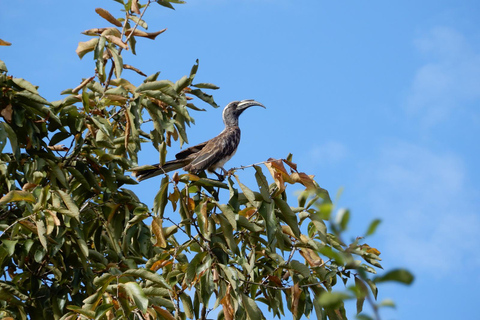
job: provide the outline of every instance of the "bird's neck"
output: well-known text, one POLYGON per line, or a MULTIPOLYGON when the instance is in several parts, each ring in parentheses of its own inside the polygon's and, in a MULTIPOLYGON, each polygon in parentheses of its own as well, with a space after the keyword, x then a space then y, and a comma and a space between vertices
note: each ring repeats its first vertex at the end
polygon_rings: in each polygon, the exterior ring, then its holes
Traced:
POLYGON ((239 125, 239 123, 238 118, 230 117, 224 119, 224 123, 226 128, 233 127, 238 127, 239 125))

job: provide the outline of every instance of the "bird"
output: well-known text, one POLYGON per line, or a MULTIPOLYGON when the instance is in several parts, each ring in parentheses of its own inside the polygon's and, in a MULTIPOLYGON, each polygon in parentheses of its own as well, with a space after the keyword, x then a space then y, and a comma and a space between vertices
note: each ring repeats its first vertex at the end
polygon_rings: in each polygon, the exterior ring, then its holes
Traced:
POLYGON ((216 174, 219 179, 223 180, 224 176, 214 171, 220 168, 225 175, 226 171, 223 167, 228 160, 235 154, 240 142, 241 132, 239 126, 239 116, 248 108, 255 106, 266 108, 263 104, 252 99, 229 102, 222 112, 222 116, 225 127, 221 133, 212 139, 188 148, 180 152, 175 155, 175 160, 167 161, 163 165, 159 164, 137 167, 131 169, 133 175, 139 182, 168 172, 182 168, 186 171, 191 173, 196 174, 204 170, 216 174))

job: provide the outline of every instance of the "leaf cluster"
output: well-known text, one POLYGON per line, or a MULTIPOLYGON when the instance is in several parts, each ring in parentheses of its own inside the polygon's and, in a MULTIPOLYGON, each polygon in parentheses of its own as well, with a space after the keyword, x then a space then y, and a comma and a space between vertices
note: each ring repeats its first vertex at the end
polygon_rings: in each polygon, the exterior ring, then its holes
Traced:
MULTIPOLYGON (((168 8, 183 1, 158 0, 145 2, 116 0, 124 9, 125 18, 116 18, 105 9, 97 8, 96 12, 112 26, 88 29, 84 34, 93 38, 78 45, 77 52, 80 58, 93 53, 95 71, 75 88, 62 91, 66 98, 49 103, 29 81, 9 75, 5 62, 0 61, 0 270, 0 316, 25 319, 206 319, 212 310, 219 309, 217 319, 268 319, 265 310, 279 318, 291 313, 297 319, 314 315, 319 319, 346 319, 345 299, 357 299, 357 313, 362 314, 364 302, 369 300, 378 319, 377 283, 388 281, 410 283, 413 279, 408 271, 398 269, 379 277, 374 275, 380 266, 380 252, 366 243, 361 236, 347 243, 344 239, 350 216, 349 210, 335 210, 327 191, 321 188, 313 177, 299 171, 289 155, 285 160, 270 159, 252 167, 257 186, 250 187, 242 183, 233 169, 225 182, 208 179, 207 175, 177 174, 163 177, 151 210, 127 187, 136 183, 127 172, 137 164, 142 143, 151 143, 159 152, 162 163, 173 140, 188 144, 187 129, 194 121, 191 112, 204 110, 194 105, 199 99, 217 108, 212 96, 203 91, 219 87, 209 83, 193 84, 199 66, 197 61, 188 74, 176 81, 159 79, 159 72, 147 76, 140 70, 124 63, 122 51, 129 49, 134 53, 137 37, 153 39, 165 30, 149 33, 143 15, 153 2, 168 8), (294 207, 286 195, 289 184, 302 189, 294 207), (135 85, 123 77, 127 70, 146 76, 141 84, 135 85)), ((372 235, 379 223, 378 219, 370 225, 364 236, 372 235)))

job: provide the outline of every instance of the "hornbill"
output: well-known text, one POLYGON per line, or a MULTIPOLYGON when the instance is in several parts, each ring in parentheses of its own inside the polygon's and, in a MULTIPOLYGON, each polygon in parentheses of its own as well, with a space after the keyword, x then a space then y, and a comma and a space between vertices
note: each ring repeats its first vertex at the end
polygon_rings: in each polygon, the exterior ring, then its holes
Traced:
POLYGON ((225 173, 223 166, 235 153, 240 141, 241 132, 239 126, 239 116, 248 108, 252 106, 260 106, 266 108, 263 104, 253 100, 242 100, 240 101, 234 101, 228 104, 224 109, 222 115, 225 128, 219 135, 210 140, 188 148, 176 154, 175 160, 167 161, 162 165, 158 164, 133 168, 131 170, 134 177, 141 181, 158 175, 182 168, 186 171, 195 174, 203 170, 215 173, 221 180, 223 177, 214 171, 219 168, 225 173))

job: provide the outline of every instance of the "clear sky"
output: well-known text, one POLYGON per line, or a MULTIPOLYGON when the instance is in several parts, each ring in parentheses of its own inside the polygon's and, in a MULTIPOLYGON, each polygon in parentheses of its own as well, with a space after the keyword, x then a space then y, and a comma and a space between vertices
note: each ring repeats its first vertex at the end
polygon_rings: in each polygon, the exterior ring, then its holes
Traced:
MULTIPOLYGON (((409 268, 417 278, 411 287, 396 285, 380 286, 380 299, 391 298, 397 303, 397 309, 383 311, 383 319, 478 319, 480 250, 479 151, 480 121, 480 3, 476 0, 451 0, 397 1, 191 0, 185 5, 177 5, 175 12, 156 5, 146 13, 150 31, 169 29, 155 41, 138 39, 138 57, 124 51, 124 61, 149 74, 162 70, 160 78, 175 80, 188 73, 197 58, 201 62, 196 82, 211 82, 221 87, 213 95, 221 107, 234 100, 253 98, 263 103, 268 109, 251 108, 241 117, 242 143, 235 157, 226 165, 226 169, 293 154, 300 170, 316 175, 316 180, 333 195, 343 187, 339 205, 352 209, 351 237, 360 236, 373 218, 383 219, 377 234, 367 242, 380 250, 386 269, 401 266, 409 268)), ((93 75, 92 54, 79 59, 75 53, 77 42, 90 39, 79 32, 92 28, 109 26, 93 10, 103 6, 119 18, 118 5, 112 1, 15 0, 4 1, 0 13, 0 38, 14 44, 10 47, 0 47, 0 59, 6 62, 10 74, 27 79, 40 87, 39 91, 48 100, 58 100, 63 89, 76 87, 85 78, 93 75)), ((193 114, 198 123, 189 130, 190 143, 197 143, 211 138, 222 130, 221 111, 204 105, 208 112, 193 114)), ((152 203, 160 179, 152 179, 134 188, 146 203, 152 203)), ((158 161, 158 157, 152 150, 142 153, 140 165, 158 161)), ((239 174, 245 183, 254 187, 253 172, 244 171, 239 174)), ((138 85, 143 80, 132 73, 123 75, 138 85)), ((169 156, 179 149, 176 145, 169 156)))

